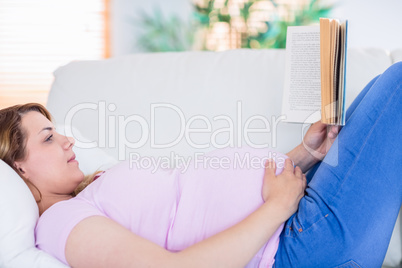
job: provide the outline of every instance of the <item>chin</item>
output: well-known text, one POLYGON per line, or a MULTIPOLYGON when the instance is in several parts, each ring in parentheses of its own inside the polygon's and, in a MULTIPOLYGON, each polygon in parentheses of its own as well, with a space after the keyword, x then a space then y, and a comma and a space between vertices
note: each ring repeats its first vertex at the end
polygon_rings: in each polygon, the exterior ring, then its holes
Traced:
POLYGON ((85 178, 85 174, 80 170, 79 169, 80 178, 80 182, 82 182, 85 178))
POLYGON ((70 178, 74 179, 72 180, 74 181, 78 183, 78 184, 82 182, 85 178, 85 175, 80 169, 76 168, 78 169, 73 171, 75 172, 70 172, 71 176, 70 178))

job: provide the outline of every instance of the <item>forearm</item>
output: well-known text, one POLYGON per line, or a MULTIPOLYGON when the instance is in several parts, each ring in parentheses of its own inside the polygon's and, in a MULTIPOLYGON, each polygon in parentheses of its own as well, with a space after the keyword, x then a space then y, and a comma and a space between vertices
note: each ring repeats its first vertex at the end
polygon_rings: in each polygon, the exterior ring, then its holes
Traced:
POLYGON ((288 218, 288 210, 272 203, 265 203, 241 222, 228 229, 189 247, 180 252, 173 253, 148 240, 136 235, 117 223, 105 217, 98 216, 88 217, 76 225, 70 234, 66 244, 66 259, 72 267, 186 267, 244 267, 258 251, 269 239, 279 227, 288 218))
POLYGON ((295 165, 300 167, 301 168, 303 173, 306 173, 312 166, 316 164, 319 160, 309 153, 303 145, 304 144, 300 144, 297 146, 292 150, 286 154, 294 163, 295 165))
POLYGON ((286 219, 285 215, 281 209, 273 204, 265 203, 258 209, 241 222, 226 230, 196 244, 178 253, 176 261, 172 267, 244 267, 251 259, 263 246, 286 219))

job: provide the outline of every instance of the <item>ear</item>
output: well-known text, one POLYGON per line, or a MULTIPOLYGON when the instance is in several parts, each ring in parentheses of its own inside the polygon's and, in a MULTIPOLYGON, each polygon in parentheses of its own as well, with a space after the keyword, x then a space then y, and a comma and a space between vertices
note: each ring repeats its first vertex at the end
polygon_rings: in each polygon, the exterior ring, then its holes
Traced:
POLYGON ((24 168, 23 168, 21 163, 19 162, 14 162, 14 167, 22 174, 26 173, 25 172, 24 168))

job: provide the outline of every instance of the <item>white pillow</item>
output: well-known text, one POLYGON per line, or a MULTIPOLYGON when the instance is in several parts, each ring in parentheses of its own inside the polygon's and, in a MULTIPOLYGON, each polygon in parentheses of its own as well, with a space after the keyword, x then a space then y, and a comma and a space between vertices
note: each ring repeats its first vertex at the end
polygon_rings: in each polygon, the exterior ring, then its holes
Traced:
POLYGON ((0 187, 1 191, 0 198, 0 214, 2 218, 0 222, 0 267, 15 267, 21 268, 28 267, 32 268, 39 267, 50 268, 67 267, 56 259, 42 251, 35 248, 34 233, 36 222, 39 216, 38 212, 38 208, 34 199, 30 191, 24 182, 12 168, 7 165, 4 161, 0 160, 0 187))
MULTIPOLYGON (((56 259, 44 252, 35 248, 34 229, 39 215, 36 203, 29 189, 25 183, 13 169, 7 165, 4 161, 0 160, 0 187, 1 191, 0 198, 0 213, 1 217, 0 226, 0 267, 31 268, 52 268, 67 267, 56 259)), ((76 147, 73 149, 80 164, 80 168, 85 174, 89 174, 99 170, 104 170, 118 162, 107 154, 102 150, 98 148, 87 149, 76 147)), ((76 139, 78 138, 83 142, 89 142, 85 138, 80 136, 79 132, 75 129, 72 130, 76 139)), ((55 127, 59 133, 64 134, 65 130, 72 129, 62 126, 55 127)))

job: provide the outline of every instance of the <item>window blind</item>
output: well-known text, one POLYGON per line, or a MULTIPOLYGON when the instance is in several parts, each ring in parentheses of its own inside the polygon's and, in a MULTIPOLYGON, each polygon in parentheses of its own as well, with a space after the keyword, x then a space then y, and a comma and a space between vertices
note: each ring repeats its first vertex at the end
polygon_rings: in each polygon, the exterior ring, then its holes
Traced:
POLYGON ((101 59, 109 56, 108 35, 108 2, 103 0, 0 0, 0 109, 15 104, 29 102, 38 102, 46 105, 47 95, 53 81, 53 71, 59 67, 75 60, 86 60, 101 59))

